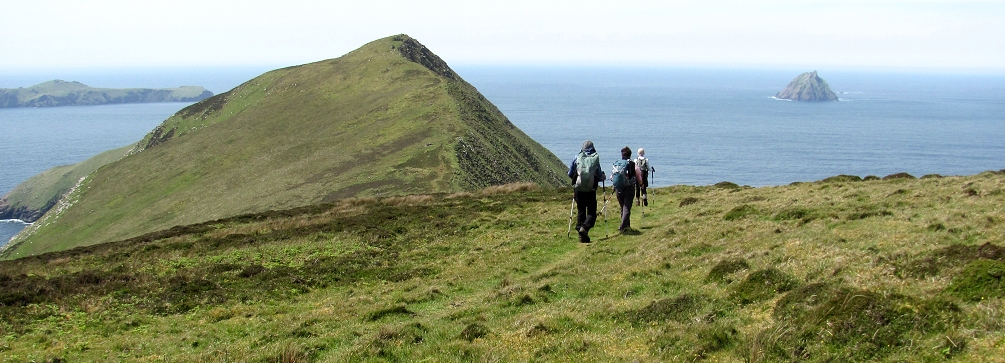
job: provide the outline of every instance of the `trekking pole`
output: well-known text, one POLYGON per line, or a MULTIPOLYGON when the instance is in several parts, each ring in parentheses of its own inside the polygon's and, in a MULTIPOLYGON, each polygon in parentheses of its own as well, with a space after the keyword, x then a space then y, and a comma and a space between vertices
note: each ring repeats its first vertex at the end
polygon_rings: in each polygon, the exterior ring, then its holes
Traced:
POLYGON ((601 210, 601 212, 604 216, 605 234, 605 238, 609 238, 608 227, 606 211, 606 207, 608 203, 608 197, 606 192, 606 188, 605 181, 602 181, 603 188, 604 194, 604 204, 601 210))
POLYGON ((572 204, 570 208, 569 219, 569 226, 567 232, 567 238, 571 237, 571 229, 573 218, 573 209, 574 211, 576 201, 575 200, 575 194, 574 194, 572 199, 572 204))
MULTIPOLYGON (((648 195, 648 190, 651 185, 656 183, 654 182, 655 176, 655 169, 654 167, 650 167, 651 173, 650 172, 651 177, 651 181, 652 179, 653 183, 648 183, 647 186, 647 193, 648 195)), ((648 201, 648 198, 647 199, 648 201)))

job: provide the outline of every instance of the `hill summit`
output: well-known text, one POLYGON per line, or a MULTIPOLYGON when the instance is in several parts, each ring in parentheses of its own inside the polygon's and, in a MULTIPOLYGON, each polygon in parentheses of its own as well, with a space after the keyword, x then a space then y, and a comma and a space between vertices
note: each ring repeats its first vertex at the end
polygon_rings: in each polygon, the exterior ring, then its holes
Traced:
POLYGON ((203 222, 243 214, 298 207, 346 198, 473 191, 489 186, 525 181, 554 187, 565 182, 564 166, 559 159, 512 124, 498 109, 426 47, 404 34, 371 42, 339 58, 270 71, 229 91, 182 109, 153 130, 124 157, 83 178, 37 222, 13 240, 5 253, 9 258, 123 239, 179 225, 203 222))
POLYGON ((826 81, 819 77, 816 71, 802 73, 789 83, 785 89, 775 95, 775 98, 798 101, 837 101, 838 97, 830 89, 826 81))

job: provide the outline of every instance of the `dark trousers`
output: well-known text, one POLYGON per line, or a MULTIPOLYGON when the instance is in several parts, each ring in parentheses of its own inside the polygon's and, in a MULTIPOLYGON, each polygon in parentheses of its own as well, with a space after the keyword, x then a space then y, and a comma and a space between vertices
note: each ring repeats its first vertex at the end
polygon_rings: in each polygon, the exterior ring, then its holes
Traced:
POLYGON ((632 186, 627 188, 621 189, 615 188, 618 201, 621 207, 621 223, 619 227, 619 231, 623 231, 630 228, 630 217, 634 194, 632 186))
POLYGON ((576 226, 577 230, 581 227, 587 231, 594 227, 597 217, 597 204, 596 191, 586 192, 576 191, 574 195, 578 212, 578 217, 576 226))
POLYGON ((642 196, 647 194, 648 178, 648 171, 642 171, 642 181, 636 184, 636 190, 635 197, 642 201, 642 196))

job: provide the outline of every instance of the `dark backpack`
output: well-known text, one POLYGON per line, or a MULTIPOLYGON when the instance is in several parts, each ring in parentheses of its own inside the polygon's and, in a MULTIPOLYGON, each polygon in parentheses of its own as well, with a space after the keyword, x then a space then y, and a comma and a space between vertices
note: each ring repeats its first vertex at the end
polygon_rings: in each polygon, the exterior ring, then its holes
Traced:
POLYGON ((628 170, 629 160, 619 160, 614 162, 613 167, 612 174, 613 186, 618 189, 622 189, 636 185, 635 184, 635 178, 634 171, 628 170))
POLYGON ((573 185, 576 191, 584 191, 588 192, 596 190, 596 178, 595 171, 599 169, 599 155, 596 153, 589 155, 582 151, 577 157, 577 178, 573 185))

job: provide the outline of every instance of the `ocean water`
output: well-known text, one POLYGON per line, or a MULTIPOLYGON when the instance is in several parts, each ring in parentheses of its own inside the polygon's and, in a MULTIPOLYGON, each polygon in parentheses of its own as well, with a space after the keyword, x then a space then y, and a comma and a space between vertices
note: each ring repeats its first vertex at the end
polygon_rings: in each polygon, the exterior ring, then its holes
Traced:
MULTIPOLYGON (((137 104, 36 108, 0 108, 0 156, 0 193, 6 194, 19 184, 31 177, 55 166, 73 164, 87 159, 102 152, 135 143, 172 114, 192 103, 153 103, 149 104, 137 104)), ((21 221, 0 221, 0 245, 4 244, 25 226, 21 221)))
POLYGON ((705 185, 725 181, 754 186, 783 185, 798 181, 813 181, 840 174, 885 176, 894 173, 964 175, 1005 168, 1005 75, 930 74, 833 71, 819 72, 839 96, 840 102, 809 103, 778 100, 771 98, 802 70, 642 69, 587 69, 470 67, 458 71, 525 132, 569 164, 586 138, 595 142, 605 164, 620 158, 620 148, 628 146, 634 151, 643 146, 655 169, 653 184, 659 186, 680 184, 705 185))
MULTIPOLYGON (((964 175, 1005 168, 1005 75, 875 72, 820 69, 819 73, 839 95, 840 102, 806 103, 777 100, 771 97, 803 70, 759 69, 583 68, 489 66, 454 66, 455 70, 507 115, 513 123, 568 164, 586 139, 594 140, 604 163, 612 163, 625 145, 635 150, 643 146, 656 171, 651 182, 656 186, 681 184, 704 185, 725 181, 754 186, 783 185, 798 181, 813 181, 840 174, 885 176, 894 173, 964 175)), ((103 151, 133 143, 186 104, 170 103, 0 110, 0 193, 5 193, 29 177, 54 166, 78 162, 103 151)), ((24 87, 55 78, 80 81, 96 87, 173 87, 190 84, 201 85, 219 94, 269 69, 248 68, 234 69, 197 69, 164 71, 134 70, 124 73, 100 71, 53 75, 47 72, 0 76, 0 87, 24 87)), ((23 227, 21 223, 0 221, 0 241, 5 241, 23 227)))

